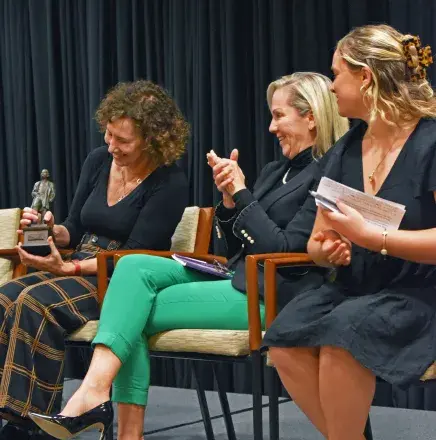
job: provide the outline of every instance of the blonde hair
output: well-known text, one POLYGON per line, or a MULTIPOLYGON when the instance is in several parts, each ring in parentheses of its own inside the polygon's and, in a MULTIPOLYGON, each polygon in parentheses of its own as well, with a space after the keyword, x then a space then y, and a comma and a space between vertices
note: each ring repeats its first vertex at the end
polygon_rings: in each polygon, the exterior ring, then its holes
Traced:
POLYGON ((367 88, 362 90, 365 101, 369 103, 370 121, 374 120, 379 116, 386 122, 390 124, 397 124, 401 121, 406 121, 424 117, 436 118, 436 99, 432 88, 423 74, 423 78, 416 79, 425 68, 419 64, 418 49, 413 43, 409 44, 410 48, 406 51, 403 44, 414 37, 410 35, 404 35, 388 25, 367 25, 356 28, 339 41, 337 45, 337 52, 347 63, 350 69, 357 70, 363 67, 369 68, 372 74, 372 82, 367 88), (408 54, 412 65, 407 64, 408 54))
POLYGON ((284 76, 273 82, 268 86, 267 93, 267 100, 270 110, 273 95, 277 89, 286 88, 288 95, 288 104, 293 107, 303 116, 309 112, 312 112, 316 123, 316 139, 312 151, 315 158, 320 157, 341 137, 346 133, 349 128, 349 124, 348 119, 340 116, 338 110, 336 98, 330 90, 331 83, 330 79, 323 75, 318 73, 308 72, 296 72, 291 75, 284 76))

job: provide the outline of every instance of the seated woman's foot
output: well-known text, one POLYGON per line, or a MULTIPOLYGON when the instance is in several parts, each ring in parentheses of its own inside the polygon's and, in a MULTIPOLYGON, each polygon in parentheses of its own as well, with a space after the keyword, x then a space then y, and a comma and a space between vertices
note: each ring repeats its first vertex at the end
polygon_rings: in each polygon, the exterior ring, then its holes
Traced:
POLYGON ((86 389, 86 390, 79 388, 75 394, 70 398, 65 407, 59 415, 67 417, 76 417, 81 415, 89 411, 110 400, 108 392, 98 392, 92 389, 86 389))
POLYGON ((112 402, 107 401, 78 416, 53 415, 53 416, 29 412, 29 416, 33 422, 41 428, 45 432, 53 436, 57 439, 64 440, 69 440, 78 436, 83 432, 92 429, 98 429, 100 432, 100 440, 107 440, 107 434, 113 422, 114 413, 113 412, 112 402))

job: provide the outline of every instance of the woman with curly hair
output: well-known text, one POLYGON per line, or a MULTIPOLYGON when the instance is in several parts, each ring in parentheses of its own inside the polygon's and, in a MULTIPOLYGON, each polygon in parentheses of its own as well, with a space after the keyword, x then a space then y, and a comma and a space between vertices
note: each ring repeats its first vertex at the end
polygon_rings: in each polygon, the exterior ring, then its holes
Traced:
MULTIPOLYGON (((171 238, 188 202, 188 185, 184 173, 174 162, 184 153, 189 134, 189 126, 171 97, 159 86, 146 80, 116 85, 101 102, 96 113, 96 119, 104 135, 107 146, 93 149, 85 161, 68 217, 62 224, 55 224, 53 214, 47 211, 43 220, 53 227, 54 240, 49 238, 51 254, 44 257, 29 254, 19 247, 18 252, 23 263, 39 270, 2 285, 0 289, 0 303, 4 317, 0 330, 0 364, 3 368, 0 389, 0 411, 10 422, 0 431, 0 439, 30 439, 28 424, 34 425, 27 417, 30 410, 48 413, 60 410, 62 393, 65 346, 64 337, 89 321, 99 319, 100 314, 96 291, 97 252, 102 249, 140 249, 169 250, 171 245, 171 238), (56 247, 76 248, 71 258, 63 259, 56 247)), ((21 226, 25 226, 38 219, 36 211, 25 207, 21 226)))

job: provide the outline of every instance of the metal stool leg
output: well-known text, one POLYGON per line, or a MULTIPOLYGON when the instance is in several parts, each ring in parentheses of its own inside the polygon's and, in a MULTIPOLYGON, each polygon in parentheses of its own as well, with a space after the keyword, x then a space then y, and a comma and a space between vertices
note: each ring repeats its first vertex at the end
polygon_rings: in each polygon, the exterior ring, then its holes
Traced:
POLYGON ((206 434, 207 440, 215 440, 214 434, 211 421, 208 405, 204 389, 201 383, 200 375, 198 370, 198 366, 197 362, 193 361, 192 364, 193 376, 195 381, 197 394, 206 434))
POLYGON ((229 440, 236 440, 236 436, 233 423, 231 412, 223 382, 218 370, 218 365, 214 363, 213 366, 213 371, 217 387, 220 402, 223 413, 223 416, 226 428, 227 434, 229 440))
POLYGON ((279 440, 279 404, 278 400, 279 388, 279 383, 278 376, 276 370, 272 367, 267 367, 267 376, 269 395, 269 424, 270 440, 279 440))

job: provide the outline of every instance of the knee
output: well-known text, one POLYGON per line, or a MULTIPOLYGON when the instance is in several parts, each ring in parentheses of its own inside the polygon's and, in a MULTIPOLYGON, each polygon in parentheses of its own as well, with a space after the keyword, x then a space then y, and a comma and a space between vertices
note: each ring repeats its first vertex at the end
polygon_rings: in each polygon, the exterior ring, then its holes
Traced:
POLYGON ((269 352, 270 358, 274 366, 278 369, 282 369, 294 371, 307 364, 307 362, 313 359, 318 359, 319 355, 319 349, 315 347, 285 347, 287 348, 279 347, 270 347, 269 352))
POLYGON ((37 286, 29 286, 22 290, 15 302, 18 307, 22 307, 24 305, 41 308, 45 308, 45 302, 47 302, 47 293, 44 289, 37 286))
POLYGON ((298 349, 294 348, 270 347, 269 350, 269 355, 273 365, 277 368, 289 367, 291 363, 298 358, 298 349))
POLYGON ((346 350, 342 348, 334 346, 323 346, 320 350, 320 367, 326 368, 330 368, 337 365, 338 361, 347 359, 352 358, 352 355, 346 350))
POLYGON ((134 271, 138 269, 143 268, 147 266, 147 261, 151 256, 147 255, 135 254, 127 255, 121 258, 118 262, 116 266, 116 273, 119 273, 121 271, 126 272, 130 274, 132 270, 134 271))

